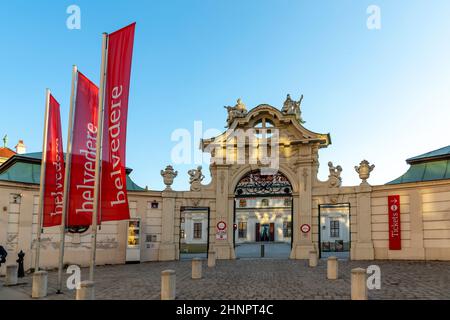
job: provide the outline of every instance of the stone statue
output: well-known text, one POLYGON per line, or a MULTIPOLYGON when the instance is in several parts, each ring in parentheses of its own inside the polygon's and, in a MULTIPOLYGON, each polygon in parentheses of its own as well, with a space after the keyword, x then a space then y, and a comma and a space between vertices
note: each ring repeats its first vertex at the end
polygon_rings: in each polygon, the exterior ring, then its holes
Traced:
POLYGON ((8 137, 6 133, 5 136, 3 138, 4 148, 6 148, 8 143, 8 137))
POLYGON ((329 177, 328 175, 329 181, 329 185, 332 187, 338 187, 341 185, 342 181, 341 175, 342 169, 343 168, 339 165, 335 167, 334 168, 332 161, 328 162, 329 172, 329 177))
POLYGON ((283 105, 282 112, 282 113, 287 114, 294 114, 299 121, 299 122, 303 124, 306 122, 302 119, 301 114, 301 103, 303 99, 303 93, 301 96, 299 101, 295 101, 291 99, 290 94, 287 94, 287 97, 283 105))
POLYGON ((172 190, 171 187, 172 183, 173 185, 174 178, 178 175, 178 171, 174 171, 173 167, 171 165, 167 165, 169 166, 166 166, 165 170, 161 170, 161 175, 163 178, 164 184, 166 185, 166 189, 164 190, 172 190))
POLYGON ((188 173, 190 177, 189 183, 191 184, 190 190, 193 191, 200 191, 201 189, 201 183, 205 177, 202 173, 202 167, 198 165, 197 169, 192 169, 188 171, 188 173))
POLYGON ((362 179, 362 185, 364 184, 368 184, 367 181, 367 180, 370 176, 370 172, 375 168, 375 165, 369 165, 369 162, 366 160, 362 160, 364 161, 361 161, 359 166, 355 166, 355 170, 359 175, 360 179, 362 179))
POLYGON ((227 123, 228 126, 232 123, 235 118, 239 118, 243 117, 247 114, 247 110, 245 104, 243 103, 242 102, 240 98, 236 100, 238 101, 234 107, 229 106, 225 106, 223 107, 227 109, 228 114, 227 123))

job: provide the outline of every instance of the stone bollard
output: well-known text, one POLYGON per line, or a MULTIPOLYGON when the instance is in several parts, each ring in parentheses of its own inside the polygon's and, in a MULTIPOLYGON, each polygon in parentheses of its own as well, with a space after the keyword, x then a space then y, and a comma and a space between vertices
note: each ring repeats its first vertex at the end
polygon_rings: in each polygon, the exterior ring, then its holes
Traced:
POLYGON ((48 273, 45 271, 37 271, 33 273, 32 286, 32 298, 42 298, 47 296, 47 287, 48 273))
POLYGON ((310 251, 309 254, 309 267, 316 267, 318 263, 318 261, 317 252, 315 251, 310 251))
POLYGON ((216 255, 215 251, 209 251, 208 254, 208 261, 207 263, 208 267, 215 267, 216 263, 216 255))
POLYGON ((176 274, 174 270, 165 270, 161 272, 161 300, 174 300, 176 296, 176 274))
POLYGON ((6 268, 6 274, 5 285, 8 286, 17 285, 18 281, 18 266, 16 265, 7 265, 6 268))
POLYGON ((202 277, 202 259, 198 258, 194 258, 192 261, 192 279, 201 279, 202 277))
POLYGON ((338 279, 338 261, 337 257, 332 256, 327 259, 327 279, 331 280, 335 280, 338 279))
POLYGON ((355 268, 351 270, 351 299, 354 300, 366 300, 368 299, 366 283, 366 270, 362 268, 355 268))
POLYGON ((76 300, 95 300, 94 283, 93 281, 86 280, 88 281, 84 281, 80 282, 80 287, 76 289, 76 300))

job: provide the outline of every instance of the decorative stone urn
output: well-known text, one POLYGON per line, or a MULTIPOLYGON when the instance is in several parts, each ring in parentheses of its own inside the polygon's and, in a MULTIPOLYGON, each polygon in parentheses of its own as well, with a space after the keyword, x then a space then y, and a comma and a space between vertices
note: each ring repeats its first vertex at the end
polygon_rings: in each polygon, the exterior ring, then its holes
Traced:
POLYGON ((370 176, 370 172, 375 168, 375 165, 369 165, 369 162, 366 160, 362 160, 364 161, 361 161, 359 166, 355 166, 355 171, 359 174, 359 178, 362 179, 362 184, 367 184, 367 180, 370 176))
POLYGON ((164 190, 172 190, 171 185, 173 184, 174 178, 178 175, 178 171, 174 171, 173 167, 171 165, 167 165, 169 166, 166 166, 165 170, 161 170, 161 175, 163 178, 164 184, 166 185, 166 189, 164 190))

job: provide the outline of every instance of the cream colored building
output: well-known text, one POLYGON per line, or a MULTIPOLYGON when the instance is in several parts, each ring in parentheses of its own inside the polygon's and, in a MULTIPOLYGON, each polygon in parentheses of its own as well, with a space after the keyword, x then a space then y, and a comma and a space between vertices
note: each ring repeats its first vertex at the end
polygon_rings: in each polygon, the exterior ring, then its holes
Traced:
MULTIPOLYGON (((201 141, 202 150, 211 154, 213 161, 209 169, 212 179, 209 184, 203 185, 201 168, 190 170, 190 191, 173 191, 170 187, 177 175, 171 166, 161 171, 167 189, 161 191, 145 190, 137 186, 129 179, 127 185, 132 221, 103 223, 99 232, 97 247, 97 263, 102 264, 117 264, 136 261, 166 261, 179 259, 183 248, 190 243, 200 243, 204 251, 215 250, 219 259, 236 259, 236 246, 249 242, 279 242, 289 244, 290 259, 306 259, 312 249, 321 253, 332 251, 348 251, 349 257, 355 260, 391 259, 450 260, 450 146, 409 160, 411 167, 403 176, 385 185, 371 186, 367 180, 373 167, 368 163, 355 158, 355 165, 362 182, 355 186, 341 186, 341 167, 328 163, 330 174, 327 181, 319 181, 318 176, 320 149, 331 145, 330 134, 317 133, 305 128, 301 119, 300 104, 287 98, 281 110, 266 104, 259 105, 248 112, 240 100, 235 107, 228 107, 228 129, 221 136, 201 141), (389 250, 388 195, 400 195, 401 250, 389 250), (276 175, 261 174, 260 168, 267 168, 267 162, 262 163, 260 155, 263 146, 278 153, 276 175), (232 135, 238 130, 253 132, 244 143, 244 151, 238 149, 238 139, 232 135)), ((39 154, 15 155, 0 167, 0 242, 9 252, 8 263, 14 263, 19 250, 25 251, 25 268, 30 269, 33 265, 37 225, 40 161, 39 154)), ((66 238, 65 263, 88 265, 90 250, 90 229, 82 233, 67 233, 66 238)), ((59 247, 59 227, 44 229, 41 262, 46 269, 56 267, 59 247)))

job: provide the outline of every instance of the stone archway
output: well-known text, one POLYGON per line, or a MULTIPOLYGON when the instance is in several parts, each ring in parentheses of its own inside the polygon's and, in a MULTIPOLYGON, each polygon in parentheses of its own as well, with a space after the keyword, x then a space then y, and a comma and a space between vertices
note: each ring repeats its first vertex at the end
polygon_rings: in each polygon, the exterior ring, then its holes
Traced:
POLYGON ((263 175, 260 170, 250 170, 241 177, 234 190, 234 210, 233 217, 234 225, 233 242, 237 258, 256 258, 260 257, 281 258, 289 258, 292 246, 293 234, 293 188, 291 183, 287 177, 279 171, 272 175, 263 175))

